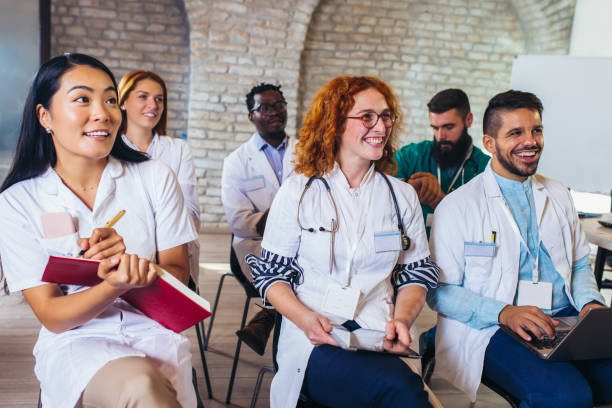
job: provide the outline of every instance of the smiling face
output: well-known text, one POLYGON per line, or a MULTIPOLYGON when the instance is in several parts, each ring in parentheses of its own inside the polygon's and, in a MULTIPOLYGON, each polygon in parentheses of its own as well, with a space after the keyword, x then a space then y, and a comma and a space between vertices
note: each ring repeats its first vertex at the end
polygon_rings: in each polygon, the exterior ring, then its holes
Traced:
MULTIPOLYGON (((375 126, 370 129, 366 127, 361 119, 357 119, 347 118, 344 127, 342 134, 338 137, 338 144, 337 159, 339 163, 358 162, 362 165, 369 167, 371 162, 381 159, 384 147, 388 140, 391 133, 392 129, 384 126, 382 118, 379 118, 375 126)), ((346 117, 362 117, 363 115, 375 113, 379 115, 386 111, 389 112, 389 107, 383 94, 374 88, 369 88, 354 95, 355 104, 348 113, 346 117)))
POLYGON ((64 73, 60 81, 60 86, 51 99, 48 110, 41 105, 36 108, 41 125, 51 131, 58 163, 65 163, 71 160, 83 159, 96 161, 103 160, 109 155, 114 143, 121 120, 121 115, 117 102, 117 94, 111 78, 104 71, 85 65, 78 65, 64 73))
POLYGON ((519 181, 523 181, 529 176, 535 173, 544 146, 543 131, 540 114, 535 110, 522 108, 499 112, 501 125, 495 137, 486 134, 482 137, 484 146, 493 156, 491 165, 494 171, 503 177, 519 181))
POLYGON ((162 85, 148 77, 137 82, 136 84, 125 100, 121 108, 126 111, 128 129, 133 128, 141 128, 152 132, 154 127, 157 125, 165 108, 165 104, 162 85))

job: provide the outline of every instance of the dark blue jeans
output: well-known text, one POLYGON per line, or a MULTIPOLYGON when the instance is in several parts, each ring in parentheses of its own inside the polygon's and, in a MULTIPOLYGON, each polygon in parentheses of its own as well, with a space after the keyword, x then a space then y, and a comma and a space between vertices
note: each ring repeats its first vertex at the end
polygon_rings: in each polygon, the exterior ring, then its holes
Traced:
POLYGON ((309 360, 305 376, 303 391, 314 401, 328 407, 338 408, 345 407, 349 408, 366 407, 412 407, 416 408, 425 407, 431 407, 421 377, 415 373, 402 361, 397 356, 361 351, 354 352, 328 345, 324 345, 314 348, 309 360))
MULTIPOLYGON (((521 400, 520 408, 589 408, 601 404, 612 403, 612 359, 607 359, 567 362, 552 362, 540 359, 517 341, 500 329, 492 337, 486 350, 484 368, 484 374, 511 394, 521 400)), ((566 308, 555 316, 561 316, 578 315, 574 308, 566 308)))

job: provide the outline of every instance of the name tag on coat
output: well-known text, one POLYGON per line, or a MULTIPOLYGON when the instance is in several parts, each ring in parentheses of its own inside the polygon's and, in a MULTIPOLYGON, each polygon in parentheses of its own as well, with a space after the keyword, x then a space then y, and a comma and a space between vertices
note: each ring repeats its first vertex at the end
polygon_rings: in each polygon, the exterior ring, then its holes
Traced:
POLYGON ((550 282, 535 282, 527 280, 520 280, 518 286, 518 294, 516 302, 516 306, 535 306, 541 309, 552 309, 552 304, 553 284, 550 282))
POLYGON ((358 289, 347 287, 343 287, 335 283, 330 283, 327 288, 325 296, 323 300, 322 308, 324 312, 341 318, 345 320, 354 320, 355 313, 361 294, 358 289))
POLYGON ((396 231, 390 232, 379 232, 374 234, 374 245, 376 253, 391 251, 398 251, 402 249, 400 232, 396 231))
POLYGON ((245 192, 250 192, 259 190, 265 188, 266 184, 265 182, 265 178, 261 175, 253 177, 246 179, 244 179, 243 182, 245 192))
POLYGON ((464 242, 464 256, 468 257, 472 256, 487 257, 494 257, 495 253, 495 247, 496 249, 495 243, 491 242, 492 243, 474 242, 464 242))

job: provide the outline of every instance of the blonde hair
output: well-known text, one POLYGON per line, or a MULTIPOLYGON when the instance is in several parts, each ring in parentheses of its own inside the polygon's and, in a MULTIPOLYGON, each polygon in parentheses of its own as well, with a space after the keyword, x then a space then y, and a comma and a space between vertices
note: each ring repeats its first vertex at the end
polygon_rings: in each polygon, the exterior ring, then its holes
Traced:
POLYGON ((398 101, 391 89, 386 83, 377 77, 365 76, 354 77, 348 76, 340 76, 333 79, 321 88, 314 97, 304 119, 299 140, 296 146, 295 171, 307 177, 316 176, 320 177, 327 173, 333 168, 337 152, 336 136, 344 130, 347 115, 355 103, 354 95, 362 91, 373 88, 380 92, 384 97, 392 114, 398 115, 380 159, 375 162, 375 167, 381 171, 393 175, 397 170, 395 163, 393 146, 397 132, 401 123, 401 114, 398 101))
MULTIPOLYGON (((122 106, 132 91, 141 80, 150 79, 158 83, 161 87, 163 91, 163 97, 164 107, 160 119, 157 124, 153 129, 153 132, 162 135, 167 135, 167 89, 165 83, 161 77, 154 72, 141 70, 134 70, 123 76, 118 85, 119 106, 122 106)), ((127 129, 127 115, 126 111, 122 109, 122 123, 118 134, 125 134, 127 129)))

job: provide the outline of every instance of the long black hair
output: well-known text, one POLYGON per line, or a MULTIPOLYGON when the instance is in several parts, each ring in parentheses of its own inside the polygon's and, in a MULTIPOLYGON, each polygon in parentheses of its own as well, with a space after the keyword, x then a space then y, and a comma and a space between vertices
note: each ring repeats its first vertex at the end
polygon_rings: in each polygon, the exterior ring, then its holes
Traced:
MULTIPOLYGON (((36 108, 39 104, 48 109, 52 98, 59 88, 61 79, 64 74, 73 68, 80 65, 86 65, 104 72, 111 78, 116 92, 117 84, 113 74, 102 62, 90 56, 76 53, 72 53, 55 57, 44 63, 37 72, 31 87, 24 108, 21 124, 20 133, 12 166, 6 178, 0 188, 0 193, 18 182, 35 177, 45 172, 49 166, 54 167, 57 160, 56 151, 51 137, 39 123, 36 108)), ((140 162, 148 160, 147 156, 127 146, 118 134, 113 145, 110 155, 121 161, 132 162, 140 162)))

